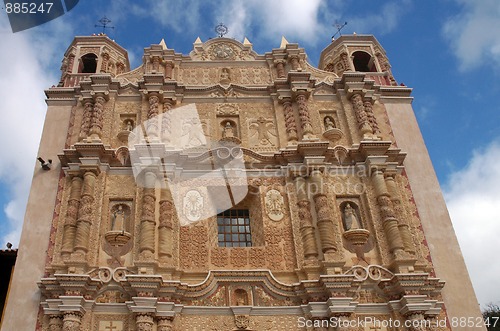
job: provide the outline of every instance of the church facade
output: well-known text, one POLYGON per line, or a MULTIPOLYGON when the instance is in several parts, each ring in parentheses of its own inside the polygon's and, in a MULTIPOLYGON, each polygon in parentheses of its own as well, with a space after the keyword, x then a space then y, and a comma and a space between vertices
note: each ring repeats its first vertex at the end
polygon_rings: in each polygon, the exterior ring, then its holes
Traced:
POLYGON ((411 107, 411 89, 396 82, 384 49, 372 35, 343 35, 324 49, 317 68, 308 63, 304 49, 283 39, 280 47, 262 55, 255 52, 247 38, 243 43, 222 37, 203 42, 198 37, 189 55, 177 53, 163 42, 144 49, 142 65, 131 71, 126 50, 104 35, 76 37, 64 55, 61 82, 46 91, 48 108, 39 156, 53 161, 48 170, 36 167, 12 287, 2 330, 116 330, 471 330, 459 318, 474 318, 474 327, 479 325, 480 312, 436 178, 411 107))

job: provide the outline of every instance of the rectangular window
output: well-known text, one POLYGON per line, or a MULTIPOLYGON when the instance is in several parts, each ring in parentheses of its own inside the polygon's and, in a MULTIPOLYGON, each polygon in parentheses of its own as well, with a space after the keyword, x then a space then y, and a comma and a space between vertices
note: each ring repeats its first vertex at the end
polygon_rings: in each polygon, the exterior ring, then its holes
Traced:
POLYGON ((248 247, 252 246, 249 211, 248 209, 230 209, 217 214, 218 236, 218 242, 220 247, 248 247))

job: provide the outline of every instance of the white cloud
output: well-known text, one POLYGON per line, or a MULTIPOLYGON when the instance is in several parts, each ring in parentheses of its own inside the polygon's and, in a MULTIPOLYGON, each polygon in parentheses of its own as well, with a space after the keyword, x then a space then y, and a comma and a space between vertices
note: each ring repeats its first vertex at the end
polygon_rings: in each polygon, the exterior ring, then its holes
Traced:
POLYGON ((61 19, 53 21, 44 26, 23 32, 13 34, 5 17, 0 19, 0 31, 2 43, 2 50, 0 54, 0 96, 3 119, 0 122, 0 140, 2 144, 0 151, 0 178, 3 193, 9 197, 6 205, 1 207, 4 214, 1 218, 7 218, 7 228, 2 228, 1 246, 8 241, 17 246, 19 239, 34 166, 36 162, 37 152, 46 109, 45 98, 43 91, 58 81, 54 68, 58 68, 65 49, 70 42, 64 37, 73 33, 71 28, 61 19))
POLYGON ((491 62, 495 62, 500 65, 500 32, 500 2, 497 0, 485 0, 477 1, 455 0, 462 8, 461 12, 455 16, 448 19, 443 26, 443 34, 450 44, 452 49, 459 60, 461 70, 469 70, 486 64, 490 66, 491 62))
POLYGON ((500 288, 497 283, 500 272, 500 264, 498 264, 498 253, 500 249, 500 242, 497 237, 500 232, 500 215, 498 211, 500 204, 500 148, 500 141, 495 141, 483 150, 474 152, 472 159, 464 169, 451 173, 444 192, 448 207, 461 248, 479 301, 484 307, 487 303, 500 301, 500 288))

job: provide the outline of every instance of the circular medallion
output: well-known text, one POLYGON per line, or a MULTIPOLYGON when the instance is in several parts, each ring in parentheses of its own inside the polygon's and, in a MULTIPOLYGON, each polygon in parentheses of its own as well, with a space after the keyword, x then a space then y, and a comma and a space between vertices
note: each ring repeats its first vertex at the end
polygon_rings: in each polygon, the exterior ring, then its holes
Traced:
POLYGON ((214 47, 213 50, 216 57, 222 59, 228 59, 232 57, 233 56, 233 52, 232 48, 227 45, 223 44, 219 44, 214 47))

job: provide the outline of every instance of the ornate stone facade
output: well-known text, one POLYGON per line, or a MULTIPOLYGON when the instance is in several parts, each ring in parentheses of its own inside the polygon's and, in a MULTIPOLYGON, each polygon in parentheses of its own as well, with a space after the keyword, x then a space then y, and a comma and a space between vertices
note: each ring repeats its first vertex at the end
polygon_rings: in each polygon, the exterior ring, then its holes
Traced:
POLYGON ((359 316, 428 321, 444 316, 446 307, 441 294, 445 280, 437 278, 405 169, 405 155, 392 133, 385 101, 407 103, 411 90, 396 85, 385 54, 375 38, 364 36, 362 46, 354 36, 343 36, 323 51, 318 69, 306 62, 305 51, 296 44, 287 43, 263 55, 255 54, 250 43, 221 38, 195 42, 193 51, 188 55, 179 54, 161 44, 145 48, 143 65, 131 71, 123 49, 105 36, 78 37, 65 55, 61 85, 47 90, 48 104, 71 104, 71 124, 64 138, 68 145, 58 151, 61 167, 44 275, 38 279, 43 314, 39 318, 37 330, 314 330, 299 325, 299 317, 316 323, 334 318, 349 320, 359 316), (99 73, 77 73, 75 61, 92 50, 98 57, 99 73), (369 52, 377 71, 368 73, 356 71, 351 59, 355 51, 369 52), (213 206, 228 202, 228 213, 213 206), (177 108, 189 116, 178 118, 177 108), (215 173, 224 173, 223 180, 216 179, 215 173), (236 160, 245 166, 237 169, 236 160))

